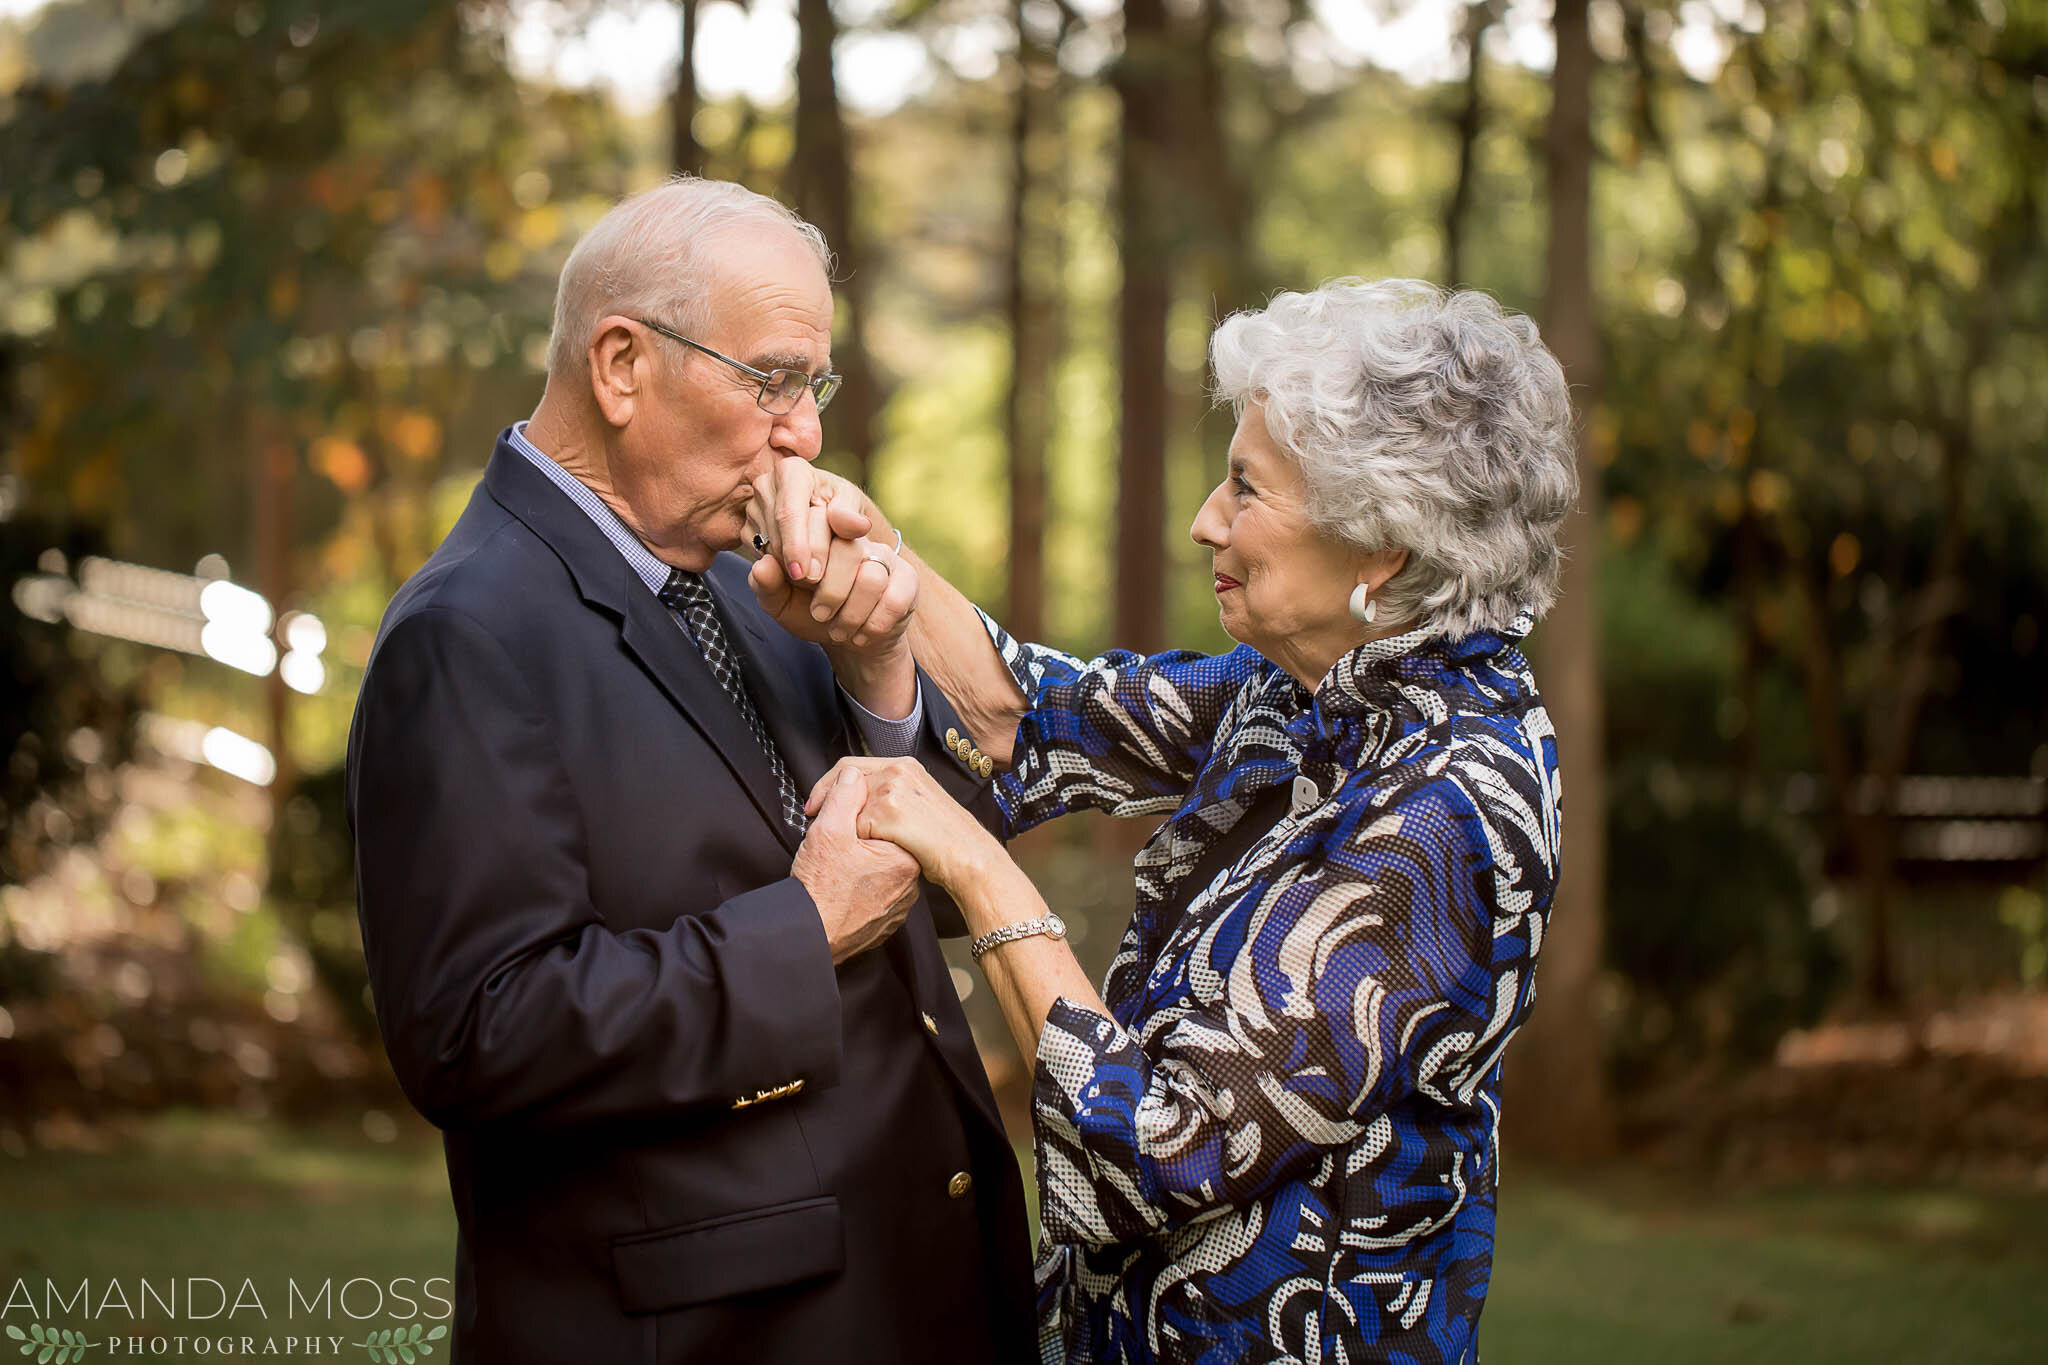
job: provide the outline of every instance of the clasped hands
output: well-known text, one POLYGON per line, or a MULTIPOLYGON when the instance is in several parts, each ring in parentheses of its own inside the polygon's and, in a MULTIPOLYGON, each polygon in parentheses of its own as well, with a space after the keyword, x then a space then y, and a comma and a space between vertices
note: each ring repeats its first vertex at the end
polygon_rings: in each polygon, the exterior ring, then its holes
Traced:
MULTIPOLYGON (((917 567, 895 549, 900 539, 873 502, 854 484, 793 457, 784 459, 757 488, 748 515, 748 532, 762 552, 748 579, 760 606, 788 632, 824 647, 842 684, 861 705, 885 719, 908 716, 916 703, 916 671, 907 636, 919 593, 917 567)), ((836 962, 863 951, 893 933, 914 897, 916 871, 955 894, 1001 846, 914 758, 844 758, 813 789, 804 808, 814 823, 792 870, 818 900, 836 962), (901 893, 890 876, 909 860, 916 862, 901 893), (889 908, 875 915, 878 899, 889 908)))
POLYGON ((915 567, 896 550, 900 537, 857 485, 794 457, 783 457, 756 489, 747 514, 747 530, 760 554, 748 582, 763 608, 791 633, 824 646, 838 661, 847 654, 863 654, 879 659, 909 654, 904 638, 917 601, 918 579, 915 567))

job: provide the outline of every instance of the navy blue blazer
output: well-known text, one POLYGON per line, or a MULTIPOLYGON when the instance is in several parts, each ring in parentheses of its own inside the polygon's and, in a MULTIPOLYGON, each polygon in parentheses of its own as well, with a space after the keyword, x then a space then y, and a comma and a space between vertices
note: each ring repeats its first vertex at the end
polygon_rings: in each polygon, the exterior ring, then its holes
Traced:
MULTIPOLYGON (((352 727, 347 775, 362 932, 381 1033, 406 1095, 443 1133, 459 1232, 453 1342, 457 1362, 965 1362, 1034 1360, 1026 1221, 1017 1167, 939 946, 934 911, 958 934, 957 909, 928 894, 886 945, 834 968, 814 902, 789 872, 798 838, 783 825, 769 764, 691 642, 588 517, 501 438, 481 484, 450 536, 390 604, 367 670, 352 727)), ((723 554, 709 574, 758 708, 803 792, 857 744, 822 650, 784 634, 754 603, 741 558, 723 554)), ((961 719, 923 679, 926 718, 916 754, 963 803, 985 789, 940 737, 961 719)))

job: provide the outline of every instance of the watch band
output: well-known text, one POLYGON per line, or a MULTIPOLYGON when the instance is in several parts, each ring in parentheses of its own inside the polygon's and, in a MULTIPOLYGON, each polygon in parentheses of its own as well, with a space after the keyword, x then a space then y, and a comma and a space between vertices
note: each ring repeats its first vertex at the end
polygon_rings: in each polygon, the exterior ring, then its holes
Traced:
POLYGON ((970 941, 970 953, 977 962, 986 952, 1005 943, 1032 936, 1065 937, 1066 927, 1063 920, 1056 914, 1049 914, 1043 917, 1002 926, 970 941))

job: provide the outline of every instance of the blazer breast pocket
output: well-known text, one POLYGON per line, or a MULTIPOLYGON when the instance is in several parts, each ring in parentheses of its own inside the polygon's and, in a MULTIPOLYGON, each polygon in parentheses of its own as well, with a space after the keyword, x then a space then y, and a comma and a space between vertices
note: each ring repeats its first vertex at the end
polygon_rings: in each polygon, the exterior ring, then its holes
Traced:
POLYGON ((822 1196, 612 1240, 611 1251, 622 1307, 628 1313, 660 1312, 837 1274, 844 1270, 845 1256, 841 1211, 836 1197, 822 1196))

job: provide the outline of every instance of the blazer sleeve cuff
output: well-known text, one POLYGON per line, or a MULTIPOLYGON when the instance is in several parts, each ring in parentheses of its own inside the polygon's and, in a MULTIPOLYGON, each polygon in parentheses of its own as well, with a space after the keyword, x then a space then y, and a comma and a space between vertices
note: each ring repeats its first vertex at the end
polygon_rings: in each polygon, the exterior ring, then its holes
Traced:
POLYGON ((837 1085, 843 1064, 842 1010, 835 967, 817 905, 800 880, 790 877, 732 898, 722 905, 718 917, 729 939, 722 957, 728 971, 727 996, 735 1002, 734 1021, 758 1070, 757 1090, 768 1090, 801 1079, 807 1089, 837 1085))
POLYGON ((920 668, 918 672, 919 695, 923 702, 923 722, 913 754, 933 775, 941 787, 994 833, 1005 835, 994 794, 993 761, 981 754, 976 737, 968 733, 964 722, 941 690, 920 668))

